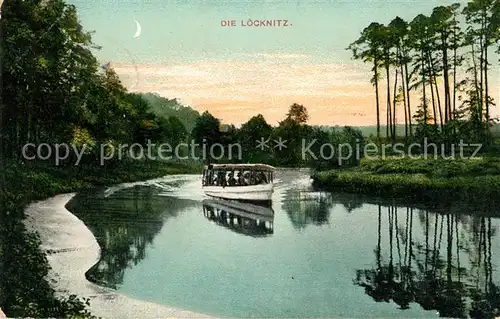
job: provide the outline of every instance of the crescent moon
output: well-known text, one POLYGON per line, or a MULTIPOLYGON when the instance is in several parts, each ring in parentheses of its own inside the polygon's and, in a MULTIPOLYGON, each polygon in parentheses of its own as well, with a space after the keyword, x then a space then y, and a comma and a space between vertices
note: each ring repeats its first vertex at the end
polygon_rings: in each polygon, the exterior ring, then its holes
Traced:
POLYGON ((140 23, 136 20, 134 20, 136 24, 136 32, 134 36, 132 37, 134 38, 138 38, 141 34, 142 29, 140 23))

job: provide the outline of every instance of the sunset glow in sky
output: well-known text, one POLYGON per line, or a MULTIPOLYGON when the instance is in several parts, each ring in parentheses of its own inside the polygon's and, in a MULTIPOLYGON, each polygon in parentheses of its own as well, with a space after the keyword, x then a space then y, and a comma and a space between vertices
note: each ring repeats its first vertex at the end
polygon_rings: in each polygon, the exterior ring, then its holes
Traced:
MULTIPOLYGON (((304 1, 300 3, 285 1, 208 1, 115 1, 73 1, 79 11, 83 26, 88 30, 95 30, 93 41, 104 48, 96 54, 103 62, 110 60, 124 83, 131 91, 154 92, 169 98, 175 98, 199 111, 207 110, 227 123, 241 124, 260 112, 271 125, 284 118, 289 106, 294 103, 304 104, 310 112, 310 124, 327 125, 372 125, 376 124, 374 90, 369 81, 371 77, 370 66, 352 60, 346 48, 370 22, 388 23, 397 15, 408 21, 419 13, 430 14, 433 7, 455 2, 430 0, 406 1, 366 0, 362 1, 304 1), (241 22, 250 19, 288 20, 289 27, 242 27, 241 22), (139 38, 133 38, 136 26, 134 20, 141 22, 143 32, 139 38), (236 20, 236 27, 221 27, 221 20, 236 20)), ((491 71, 491 93, 497 100, 500 96, 499 69, 491 71)), ((385 95, 381 94, 381 113, 385 114, 385 95)), ((405 119, 402 109, 398 116, 399 123, 405 119)), ((414 106, 419 101, 415 96, 414 106)), ((383 85, 380 92, 385 92, 383 85)))
POLYGON ((197 63, 167 66, 162 65, 139 66, 137 71, 129 64, 114 64, 115 69, 132 91, 157 92, 161 95, 171 97, 179 97, 181 101, 200 110, 208 110, 225 122, 240 123, 259 113, 263 114, 269 122, 274 122, 282 119, 290 104, 299 103, 307 107, 311 117, 311 123, 343 123, 356 124, 374 122, 374 116, 364 107, 372 102, 373 89, 364 80, 364 74, 354 66, 347 66, 340 64, 323 64, 307 63, 307 58, 299 58, 301 63, 296 65, 293 61, 297 58, 283 58, 276 55, 252 62, 233 61, 221 62, 201 61, 197 63))

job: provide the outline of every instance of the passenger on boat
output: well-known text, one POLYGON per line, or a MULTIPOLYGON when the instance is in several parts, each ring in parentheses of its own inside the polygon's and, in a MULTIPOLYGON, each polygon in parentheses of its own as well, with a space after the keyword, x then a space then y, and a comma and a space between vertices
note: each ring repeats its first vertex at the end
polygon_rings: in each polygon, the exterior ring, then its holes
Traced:
POLYGON ((256 183, 255 183, 256 185, 263 184, 267 184, 267 179, 264 173, 263 172, 259 172, 256 177, 256 183))
POLYGON ((217 175, 217 184, 215 185, 220 186, 226 186, 227 184, 224 172, 220 171, 219 171, 217 175))
POLYGON ((244 185, 250 185, 250 173, 249 171, 245 171, 243 174, 243 177, 244 185))
POLYGON ((265 184, 269 183, 268 182, 265 174, 263 173, 265 172, 259 172, 259 182, 265 184))
POLYGON ((231 186, 235 186, 237 182, 235 178, 234 177, 234 171, 231 171, 229 174, 228 181, 228 185, 231 186))
POLYGON ((248 184, 245 181, 245 180, 242 175, 241 171, 237 173, 237 175, 238 185, 242 186, 246 186, 248 184))

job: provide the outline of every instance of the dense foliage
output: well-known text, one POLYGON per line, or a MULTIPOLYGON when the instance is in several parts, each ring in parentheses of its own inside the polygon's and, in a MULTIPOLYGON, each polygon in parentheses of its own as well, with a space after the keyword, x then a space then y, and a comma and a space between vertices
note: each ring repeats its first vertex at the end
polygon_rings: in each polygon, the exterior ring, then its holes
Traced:
POLYGON ((283 120, 275 128, 267 123, 261 114, 256 115, 246 122, 239 128, 231 126, 224 127, 221 122, 208 112, 204 112, 198 119, 193 129, 191 136, 194 142, 206 145, 206 150, 210 149, 211 145, 218 144, 224 145, 224 150, 214 150, 214 156, 206 161, 258 163, 266 163, 277 166, 288 167, 301 167, 306 166, 323 169, 344 166, 356 165, 363 155, 364 137, 359 130, 348 127, 327 130, 323 128, 307 125, 309 115, 305 106, 297 104, 292 104, 283 120), (352 150, 352 156, 339 157, 339 149, 341 145, 349 146, 352 150), (235 145, 241 146, 241 151, 238 155, 235 145), (356 148, 362 149, 358 157, 355 153, 356 148), (220 155, 220 159, 216 158, 220 155))
POLYGON ((179 103, 176 99, 169 99, 162 97, 157 94, 153 93, 142 93, 141 95, 149 104, 151 111, 158 116, 166 118, 173 117, 177 117, 189 133, 193 128, 197 119, 200 115, 198 112, 191 108, 183 105, 179 103))
POLYGON ((396 122, 397 117, 404 117, 404 137, 420 140, 424 137, 452 142, 462 139, 472 142, 492 143, 489 129, 492 123, 491 108, 495 105, 491 95, 492 89, 489 85, 491 64, 497 62, 492 50, 500 51, 500 0, 472 0, 462 10, 460 3, 436 7, 429 16, 420 14, 408 23, 398 16, 387 25, 374 22, 364 29, 359 38, 349 46, 354 58, 371 64, 373 75, 371 81, 375 89, 375 103, 377 118, 377 138, 381 137, 381 95, 385 97, 386 136, 393 139, 397 137, 396 122), (412 96, 420 96, 420 103, 416 105, 412 104, 412 96), (395 113, 401 105, 404 112, 403 116, 395 113))
POLYGON ((440 159, 426 159, 395 158, 382 160, 362 160, 360 166, 343 170, 333 170, 313 173, 316 185, 332 190, 367 194, 393 198, 405 198, 414 200, 439 203, 449 199, 456 200, 460 199, 481 205, 493 205, 492 201, 500 196, 500 161, 496 158, 468 159, 462 160, 456 159, 452 160, 440 159))
POLYGON ((128 93, 109 64, 101 66, 91 52, 96 46, 92 43, 90 33, 84 31, 78 21, 75 7, 60 0, 39 1, 35 0, 26 1, 10 0, 3 3, 2 10, 1 28, 3 80, 2 101, 0 110, 3 122, 0 128, 1 139, 6 141, 2 148, 3 154, 14 157, 20 157, 21 146, 30 143, 68 143, 77 142, 86 143, 90 148, 89 155, 95 154, 100 143, 118 144, 139 142, 144 144, 147 139, 154 141, 186 135, 186 129, 181 121, 174 118, 172 113, 159 117, 151 110, 148 100, 155 97, 128 93))

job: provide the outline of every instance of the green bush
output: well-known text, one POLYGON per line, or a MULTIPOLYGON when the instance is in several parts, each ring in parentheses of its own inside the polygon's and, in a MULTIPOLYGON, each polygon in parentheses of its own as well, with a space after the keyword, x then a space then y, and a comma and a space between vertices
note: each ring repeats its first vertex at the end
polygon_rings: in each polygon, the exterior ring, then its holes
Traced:
POLYGON ((463 160, 391 158, 383 160, 363 160, 358 167, 342 170, 332 170, 314 173, 313 178, 316 185, 338 191, 362 193, 373 195, 403 197, 426 199, 438 199, 441 195, 458 196, 462 198, 471 198, 478 197, 495 199, 500 193, 500 161, 496 158, 491 158, 463 160))

